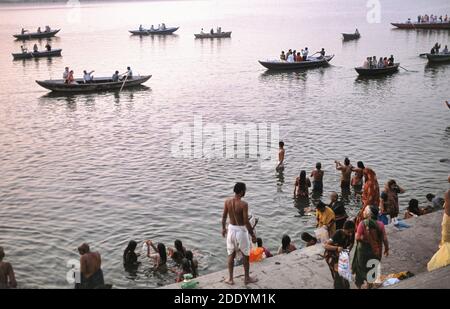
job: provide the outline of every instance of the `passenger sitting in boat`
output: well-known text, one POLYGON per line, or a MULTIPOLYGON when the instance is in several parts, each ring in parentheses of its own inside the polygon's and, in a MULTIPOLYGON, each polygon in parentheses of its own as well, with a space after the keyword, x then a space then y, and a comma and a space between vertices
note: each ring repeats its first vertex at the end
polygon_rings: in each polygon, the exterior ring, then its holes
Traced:
POLYGON ((388 60, 388 65, 390 66, 394 66, 394 57, 392 54, 388 60))
POLYGON ((388 67, 389 65, 389 63, 387 57, 384 57, 383 61, 384 67, 388 67))
POLYGON ((357 28, 356 27, 355 34, 358 35, 359 35, 359 32, 357 28))
POLYGON ((112 82, 118 82, 119 80, 119 71, 116 70, 114 74, 112 76, 112 82))
POLYGON ((449 53, 447 45, 446 44, 442 52, 445 54, 449 53))
POLYGON ((286 60, 286 56, 284 51, 282 51, 280 56, 280 60, 286 60))
POLYGON ((300 53, 301 52, 297 52, 296 60, 294 61, 299 62, 303 61, 302 60, 302 57, 300 53))
POLYGON ((150 30, 153 31, 155 30, 154 25, 151 25, 151 26, 150 30))
POLYGON ((204 34, 203 28, 201 28, 200 34, 204 34))
POLYGON ((47 51, 51 51, 51 46, 49 42, 47 42, 47 45, 46 43, 45 47, 47 51))
POLYGON ((376 56, 373 56, 371 64, 371 68, 375 68, 375 70, 378 66, 378 64, 377 61, 376 56))
POLYGON ((65 84, 70 84, 74 82, 74 72, 75 71, 71 70, 68 75, 66 79, 65 80, 65 84))
POLYGON ((83 72, 83 79, 85 83, 89 83, 93 82, 93 78, 92 74, 94 71, 89 72, 89 74, 85 69, 83 72))
POLYGON ((165 23, 162 23, 161 25, 161 29, 164 30, 166 29, 165 23))
POLYGON ((50 32, 51 30, 51 29, 47 24, 45 27, 45 32, 50 32))
POLYGON ((69 75, 69 67, 65 67, 65 69, 62 76, 63 78, 63 80, 67 80, 67 79, 69 75))
POLYGON ((142 24, 139 26, 139 31, 143 31, 144 30, 142 24))
POLYGON ((294 63, 296 60, 296 54, 297 54, 296 50, 292 50, 294 51, 292 52, 294 63))
POLYGON ((444 22, 448 22, 448 16, 446 13, 444 20, 444 22))
POLYGON ((370 67, 370 57, 367 57, 362 66, 362 68, 367 69, 371 68, 370 67))
POLYGON ((222 33, 221 28, 222 27, 218 27, 217 29, 217 33, 220 33, 218 34, 222 33))
POLYGON ((384 64, 383 59, 381 56, 378 62, 378 68, 384 68, 384 64))
POLYGON ((307 61, 308 53, 309 53, 308 48, 309 47, 305 47, 303 54, 303 61, 307 61))
POLYGON ((22 45, 21 47, 22 53, 27 53, 28 52, 27 48, 22 45))
POLYGON ((213 28, 211 28, 210 33, 212 36, 214 33, 213 28))
POLYGON ((294 57, 292 52, 290 53, 289 53, 287 58, 287 62, 294 62, 294 57))
POLYGON ((29 31, 27 30, 26 30, 23 28, 22 27, 21 33, 22 35, 26 33, 25 32, 29 31))
POLYGON ((33 48, 33 52, 38 52, 38 48, 37 44, 34 44, 33 48))
POLYGON ((41 33, 42 31, 41 32, 41 27, 38 27, 37 32, 37 33, 41 33))
POLYGON ((408 18, 407 23, 411 24, 409 23, 411 23, 411 18, 408 18))

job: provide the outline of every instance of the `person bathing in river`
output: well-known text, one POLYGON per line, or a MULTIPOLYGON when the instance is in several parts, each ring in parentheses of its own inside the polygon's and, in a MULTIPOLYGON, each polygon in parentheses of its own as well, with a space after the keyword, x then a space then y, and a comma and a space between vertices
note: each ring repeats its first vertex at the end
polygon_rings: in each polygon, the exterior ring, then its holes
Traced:
POLYGON ((316 163, 316 169, 311 172, 311 176, 313 179, 313 193, 322 194, 323 190, 323 181, 324 171, 320 169, 322 167, 320 162, 316 163))
POLYGON ((306 173, 303 169, 300 173, 299 177, 296 178, 294 189, 294 198, 305 199, 309 198, 309 189, 307 188, 311 187, 311 183, 309 179, 309 178, 306 177, 306 173))
MULTIPOLYGON (((154 260, 154 270, 158 271, 163 272, 167 271, 167 254, 165 245, 163 243, 159 243, 156 247, 150 239, 145 242, 147 246, 147 257, 148 257, 154 260), (155 252, 155 254, 151 254, 150 247, 151 249, 152 247, 155 252)), ((181 255, 179 258, 175 257, 174 260, 177 259, 178 265, 181 261, 182 259, 181 255)), ((178 252, 176 256, 180 255, 178 252)))
POLYGON ((291 239, 288 235, 283 235, 282 239, 282 243, 278 251, 278 254, 288 254, 296 250, 296 248, 294 244, 292 244, 291 239))
POLYGON ((352 168, 353 168, 350 163, 350 160, 346 157, 344 160, 344 165, 342 165, 340 161, 335 161, 336 166, 336 170, 337 170, 341 171, 342 175, 341 176, 341 188, 344 190, 350 190, 351 178, 352 168))
POLYGON ((186 258, 190 263, 191 268, 193 277, 195 278, 198 277, 198 263, 197 259, 194 258, 192 251, 186 251, 186 258))
POLYGON ((357 163, 357 167, 353 167, 352 170, 353 173, 354 171, 354 175, 351 181, 353 183, 351 183, 354 188, 355 192, 361 192, 363 185, 364 182, 363 177, 364 169, 365 167, 362 161, 358 161, 357 163))
POLYGON ((123 256, 123 264, 126 269, 136 269, 140 263, 138 261, 138 254, 134 253, 137 246, 137 242, 133 240, 131 240, 124 251, 123 256))
POLYGON ((80 256, 80 268, 81 282, 76 284, 76 288, 81 289, 91 289, 100 288, 104 286, 104 281, 103 272, 101 268, 101 255, 97 252, 91 252, 88 243, 83 243, 78 249, 80 256))
POLYGON ((0 247, 0 289, 5 289, 16 288, 17 284, 14 271, 12 266, 10 263, 2 261, 4 260, 5 254, 3 247, 0 247))
POLYGON ((430 193, 426 195, 426 197, 427 201, 431 203, 430 208, 431 206, 433 210, 440 210, 443 208, 444 202, 445 202, 443 198, 439 197, 437 197, 433 194, 430 193))
POLYGON ((325 204, 321 201, 319 201, 316 207, 317 209, 316 215, 317 223, 316 227, 319 228, 324 227, 327 229, 329 237, 333 236, 336 230, 336 227, 335 214, 332 209, 325 204))
POLYGON ((174 242, 174 248, 170 248, 168 249, 169 253, 169 257, 170 255, 172 257, 175 252, 178 252, 181 257, 186 257, 186 251, 187 251, 183 245, 181 241, 182 240, 176 239, 174 242))
POLYGON ((235 195, 232 197, 225 200, 222 218, 222 236, 227 238, 228 267, 229 273, 229 278, 224 282, 233 286, 234 282, 233 274, 234 266, 234 260, 238 251, 242 253, 243 257, 244 275, 244 283, 247 284, 257 282, 257 278, 250 277, 250 267, 249 258, 251 246, 250 244, 249 233, 252 238, 252 242, 256 242, 256 236, 249 221, 248 214, 248 203, 242 200, 246 192, 246 184, 239 182, 234 185, 234 191, 235 195), (229 218, 228 230, 226 226, 227 218, 229 218))
POLYGON ((346 212, 344 203, 338 199, 338 194, 335 192, 331 192, 330 195, 330 203, 328 206, 335 214, 336 229, 342 229, 344 224, 347 220, 348 216, 346 212))
POLYGON ((301 239, 306 243, 306 247, 312 246, 317 244, 318 241, 317 238, 316 238, 310 234, 306 232, 303 232, 301 235, 301 239))
POLYGON ((397 218, 399 213, 399 207, 398 194, 401 194, 405 192, 405 190, 399 186, 397 184, 395 180, 389 180, 385 185, 384 191, 381 193, 380 206, 380 213, 383 214, 389 215, 391 220, 397 218))
POLYGON ((278 160, 278 164, 275 170, 279 172, 284 170, 284 163, 285 155, 284 142, 280 140, 279 145, 278 160))

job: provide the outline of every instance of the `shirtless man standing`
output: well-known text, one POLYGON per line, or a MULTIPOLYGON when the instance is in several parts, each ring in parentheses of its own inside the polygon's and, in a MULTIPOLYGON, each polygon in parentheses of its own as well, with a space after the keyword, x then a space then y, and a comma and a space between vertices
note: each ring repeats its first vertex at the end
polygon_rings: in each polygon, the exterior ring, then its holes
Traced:
POLYGON ((345 158, 343 166, 340 161, 335 161, 336 166, 336 170, 340 170, 342 174, 341 179, 341 188, 350 190, 352 167, 348 158, 345 158))
POLYGON ((280 140, 279 145, 278 162, 278 164, 275 170, 279 172, 284 170, 284 163, 285 155, 284 142, 280 140))
POLYGON ((76 287, 83 289, 88 289, 101 288, 104 286, 104 282, 103 273, 101 267, 101 255, 97 252, 90 252, 89 244, 83 243, 78 249, 81 256, 80 261, 81 283, 76 287))
POLYGON ((3 262, 3 257, 4 259, 5 255, 3 247, 0 247, 0 289, 4 289, 15 288, 17 287, 17 285, 13 268, 11 264, 7 262, 3 262))
POLYGON ((257 282, 257 279, 250 277, 249 272, 250 238, 249 233, 251 236, 252 242, 256 242, 256 237, 248 218, 248 204, 241 199, 245 196, 246 188, 246 184, 239 182, 234 185, 234 197, 229 198, 225 201, 222 222, 222 236, 227 238, 228 267, 229 273, 229 279, 225 283, 232 285, 234 284, 233 276, 234 260, 238 251, 242 252, 245 276, 244 280, 245 284, 257 282), (229 220, 228 231, 226 227, 226 221, 229 216, 229 220))

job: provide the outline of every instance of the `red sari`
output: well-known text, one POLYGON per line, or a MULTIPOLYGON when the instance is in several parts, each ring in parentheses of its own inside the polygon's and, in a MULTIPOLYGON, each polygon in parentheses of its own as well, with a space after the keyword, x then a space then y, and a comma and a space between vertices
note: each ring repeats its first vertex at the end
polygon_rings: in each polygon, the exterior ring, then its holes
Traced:
POLYGON ((379 207, 380 194, 379 185, 377 180, 376 173, 370 168, 365 168, 364 171, 365 180, 362 197, 363 206, 356 218, 355 223, 357 227, 360 222, 364 220, 364 212, 367 207, 372 205, 378 207, 379 207))

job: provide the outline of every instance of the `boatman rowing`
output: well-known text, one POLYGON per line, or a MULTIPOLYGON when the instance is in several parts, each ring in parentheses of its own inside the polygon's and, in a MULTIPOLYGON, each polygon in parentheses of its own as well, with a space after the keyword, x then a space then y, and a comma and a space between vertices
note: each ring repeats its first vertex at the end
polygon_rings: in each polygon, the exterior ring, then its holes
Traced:
POLYGON ((234 187, 234 197, 230 197, 225 201, 222 220, 222 233, 223 237, 227 237, 227 245, 228 261, 229 279, 224 282, 231 285, 234 285, 233 273, 234 265, 234 261, 237 252, 241 252, 243 256, 244 276, 244 283, 247 284, 257 282, 257 279, 249 276, 249 257, 251 247, 249 233, 251 236, 252 242, 256 242, 256 236, 249 221, 248 214, 248 204, 241 199, 245 196, 246 186, 243 182, 237 182, 234 187), (229 220, 228 231, 226 225, 227 217, 229 217, 229 220))

